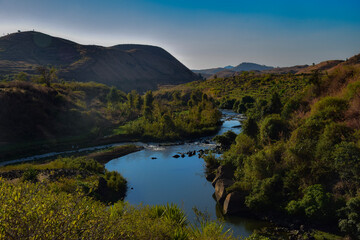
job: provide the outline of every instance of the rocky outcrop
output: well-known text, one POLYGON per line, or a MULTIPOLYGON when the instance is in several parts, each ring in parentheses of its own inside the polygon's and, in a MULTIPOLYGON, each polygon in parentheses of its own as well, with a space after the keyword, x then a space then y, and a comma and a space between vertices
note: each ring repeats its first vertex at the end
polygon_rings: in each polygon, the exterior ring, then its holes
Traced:
POLYGON ((244 196, 243 196, 238 192, 234 192, 227 194, 227 195, 224 201, 223 208, 223 213, 226 214, 231 215, 236 214, 240 212, 245 210, 244 205, 244 196))
POLYGON ((234 174, 234 169, 232 167, 228 166, 224 165, 226 166, 220 166, 217 168, 215 177, 212 182, 212 185, 215 187, 217 181, 221 179, 232 179, 234 174))
POLYGON ((216 181, 215 188, 215 194, 216 200, 220 203, 222 203, 224 201, 227 194, 226 188, 230 187, 234 182, 230 179, 220 179, 216 181))

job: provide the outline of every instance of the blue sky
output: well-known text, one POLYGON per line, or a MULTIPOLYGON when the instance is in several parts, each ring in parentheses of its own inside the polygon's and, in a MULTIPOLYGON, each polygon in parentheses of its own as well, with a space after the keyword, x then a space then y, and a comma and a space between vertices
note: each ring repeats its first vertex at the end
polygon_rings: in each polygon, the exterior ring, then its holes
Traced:
POLYGON ((0 35, 21 30, 35 30, 72 40, 84 44, 94 44, 108 46, 124 43, 137 43, 161 46, 172 54, 191 69, 196 69, 238 64, 245 61, 274 66, 288 66, 300 64, 309 64, 331 59, 344 59, 360 52, 360 0, 298 1, 280 1, 206 0, 101 0, 0 0, 0 35))

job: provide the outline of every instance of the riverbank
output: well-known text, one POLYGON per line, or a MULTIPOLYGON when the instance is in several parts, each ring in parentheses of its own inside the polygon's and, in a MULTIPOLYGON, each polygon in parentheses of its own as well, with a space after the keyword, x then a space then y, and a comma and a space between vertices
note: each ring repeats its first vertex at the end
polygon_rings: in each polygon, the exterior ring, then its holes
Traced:
POLYGON ((85 138, 82 136, 59 139, 48 141, 38 141, 10 144, 0 143, 0 163, 22 158, 26 158, 35 155, 45 155, 52 152, 76 152, 81 149, 88 148, 106 146, 119 143, 133 143, 140 142, 147 143, 156 142, 161 144, 174 143, 180 144, 189 141, 193 141, 200 138, 215 135, 221 128, 221 124, 212 129, 190 137, 185 139, 181 138, 165 138, 161 139, 152 137, 144 137, 127 134, 108 136, 94 139, 93 137, 85 138))
POLYGON ((214 198, 217 202, 220 212, 226 216, 244 216, 272 223, 276 226, 260 230, 259 234, 268 237, 278 237, 286 235, 291 239, 312 239, 321 240, 325 239, 330 240, 335 240, 342 239, 344 238, 338 235, 341 234, 337 229, 335 224, 329 224, 325 225, 320 222, 319 223, 310 221, 303 218, 297 218, 275 210, 257 211, 253 210, 246 206, 246 191, 240 191, 239 188, 234 188, 234 169, 228 165, 219 165, 214 156, 212 155, 204 157, 206 164, 206 179, 210 182, 214 189, 214 198))
POLYGON ((119 146, 108 148, 110 149, 102 150, 88 154, 87 157, 95 160, 102 164, 106 164, 108 162, 113 159, 124 156, 128 154, 142 150, 145 147, 134 145, 125 145, 123 146, 119 146))

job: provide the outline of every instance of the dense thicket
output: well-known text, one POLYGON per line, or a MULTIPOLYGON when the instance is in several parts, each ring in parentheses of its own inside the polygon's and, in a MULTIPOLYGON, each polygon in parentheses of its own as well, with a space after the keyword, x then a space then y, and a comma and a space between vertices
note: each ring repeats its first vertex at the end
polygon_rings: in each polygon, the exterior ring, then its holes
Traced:
POLYGON ((280 98, 275 92, 266 99, 258 97, 254 103, 241 97, 238 106, 245 105, 240 112, 246 112, 247 120, 243 123, 244 131, 238 135, 228 151, 218 160, 218 164, 230 165, 237 169, 232 179, 236 182, 229 188, 228 192, 237 191, 246 196, 239 204, 259 213, 268 214, 280 213, 306 222, 310 222, 316 226, 336 226, 342 231, 355 239, 360 237, 359 233, 360 225, 359 219, 360 175, 360 83, 360 67, 343 64, 334 69, 326 74, 317 72, 309 76, 310 81, 308 86, 295 94, 290 98, 280 98))

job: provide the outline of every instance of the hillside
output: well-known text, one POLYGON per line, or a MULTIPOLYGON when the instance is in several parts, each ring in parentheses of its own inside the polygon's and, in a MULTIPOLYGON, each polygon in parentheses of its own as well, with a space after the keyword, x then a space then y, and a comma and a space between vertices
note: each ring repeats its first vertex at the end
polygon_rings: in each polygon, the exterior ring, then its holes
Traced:
MULTIPOLYGON (((312 73, 300 75, 286 74, 288 80, 281 82, 279 76, 273 89, 262 98, 260 94, 265 87, 260 87, 258 93, 244 89, 246 95, 237 100, 223 99, 222 106, 246 114, 247 119, 242 122, 242 133, 236 136, 226 133, 218 140, 225 152, 218 160, 211 156, 206 159, 210 180, 215 188, 215 197, 225 212, 231 207, 231 214, 256 213, 268 218, 281 219, 282 224, 291 225, 303 224, 305 229, 319 229, 348 236, 345 239, 360 239, 359 221, 360 191, 360 93, 360 54, 344 62, 340 61, 330 61, 315 65, 312 73), (296 91, 290 91, 292 86, 287 85, 292 81, 303 79, 306 84, 296 91), (284 97, 285 92, 292 94, 284 97), (225 194, 218 189, 225 189, 225 194), (230 204, 229 199, 235 199, 230 204)), ((227 95, 237 89, 228 87, 222 94, 227 95)), ((267 81, 264 74, 262 80, 261 86, 267 81)), ((251 81, 252 85, 256 82, 254 77, 251 81)), ((227 84, 222 82, 218 86, 227 84)), ((243 86, 250 85, 245 82, 243 86)), ((215 79, 219 82, 223 79, 215 79)))
POLYGON ((82 82, 87 82, 92 81, 102 83, 111 86, 115 86, 124 91, 128 91, 135 89, 141 92, 145 90, 157 88, 158 85, 169 84, 179 84, 195 80, 199 77, 192 72, 170 54, 160 47, 128 44, 109 47, 105 47, 92 45, 81 45, 71 41, 47 35, 42 33, 29 31, 31 32, 26 32, 14 33, 0 38, 0 75, 12 74, 17 73, 22 71, 31 74, 36 73, 36 67, 40 65, 52 65, 59 69, 58 76, 67 80, 72 79, 82 82))
POLYGON ((267 70, 262 71, 262 73, 280 74, 294 73, 293 74, 300 72, 298 71, 300 71, 309 67, 309 65, 295 65, 297 66, 283 67, 279 67, 267 70))
POLYGON ((201 74, 206 78, 214 78, 214 74, 215 75, 223 77, 228 77, 235 76, 240 74, 236 72, 249 71, 261 71, 273 69, 273 67, 262 65, 261 65, 254 63, 244 62, 234 67, 232 66, 221 67, 208 69, 196 70, 191 70, 195 73, 201 74))
POLYGON ((302 69, 297 72, 297 74, 304 74, 302 73, 308 74, 312 73, 312 72, 317 70, 322 71, 326 71, 338 65, 345 61, 339 60, 331 60, 327 61, 324 61, 319 63, 312 66, 308 66, 307 68, 302 69))

